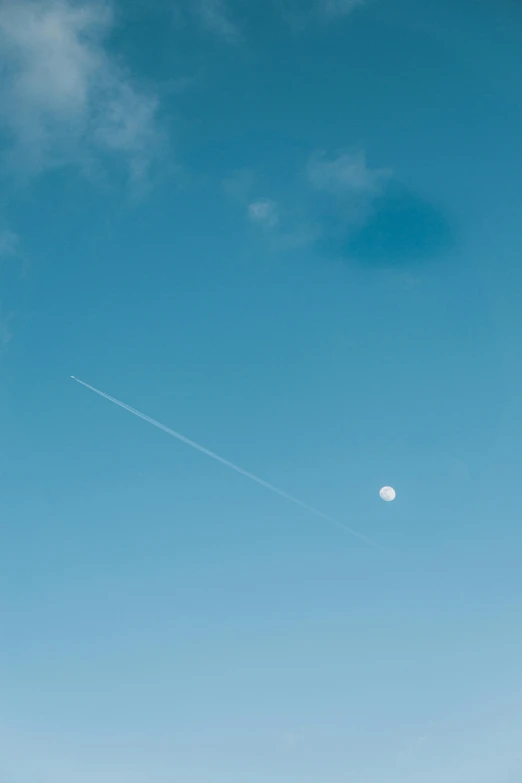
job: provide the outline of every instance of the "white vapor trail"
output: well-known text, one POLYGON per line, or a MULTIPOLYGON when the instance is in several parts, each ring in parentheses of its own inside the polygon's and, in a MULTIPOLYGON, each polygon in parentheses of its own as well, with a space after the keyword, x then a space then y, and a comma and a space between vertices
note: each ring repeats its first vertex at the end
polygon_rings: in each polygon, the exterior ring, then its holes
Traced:
POLYGON ((333 524, 359 539, 374 547, 381 548, 378 544, 347 526, 325 513, 315 508, 303 501, 287 493, 259 477, 242 468, 208 449, 146 415, 75 377, 71 376, 73 380, 129 412, 191 447, 278 495, 313 514, 333 524))

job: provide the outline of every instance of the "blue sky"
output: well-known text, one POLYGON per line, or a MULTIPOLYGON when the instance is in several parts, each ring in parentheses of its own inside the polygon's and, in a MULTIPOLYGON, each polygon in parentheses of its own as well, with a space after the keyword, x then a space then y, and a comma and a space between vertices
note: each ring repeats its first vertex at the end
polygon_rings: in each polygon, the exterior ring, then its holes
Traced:
POLYGON ((99 2, 0 0, 0 481, 0 779, 6 783, 453 783, 519 783, 522 776, 520 502, 522 415, 522 240, 520 236, 522 11, 513 0, 266 0, 206 0, 99 2), (377 550, 231 472, 69 380, 73 373, 379 542, 377 550), (386 483, 398 490, 395 503, 382 503, 377 492, 386 483))

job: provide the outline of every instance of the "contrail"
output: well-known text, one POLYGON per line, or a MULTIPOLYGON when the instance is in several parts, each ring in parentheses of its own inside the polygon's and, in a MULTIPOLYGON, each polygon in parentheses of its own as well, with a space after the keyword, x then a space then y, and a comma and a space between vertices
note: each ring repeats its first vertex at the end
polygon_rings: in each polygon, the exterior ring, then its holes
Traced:
POLYGON ((197 443, 137 410, 99 390, 74 376, 70 376, 73 380, 152 425, 160 429, 173 437, 249 479, 311 513, 333 524, 359 539, 374 547, 381 548, 378 544, 332 517, 284 491, 197 443))

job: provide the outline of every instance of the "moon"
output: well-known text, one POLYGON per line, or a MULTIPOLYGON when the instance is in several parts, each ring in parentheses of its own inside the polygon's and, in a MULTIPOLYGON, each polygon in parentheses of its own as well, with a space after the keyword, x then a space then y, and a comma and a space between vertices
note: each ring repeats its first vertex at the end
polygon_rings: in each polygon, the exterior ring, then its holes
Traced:
POLYGON ((389 502, 394 500, 396 496, 395 490, 392 487, 386 486, 381 488, 379 492, 380 497, 385 501, 389 502))

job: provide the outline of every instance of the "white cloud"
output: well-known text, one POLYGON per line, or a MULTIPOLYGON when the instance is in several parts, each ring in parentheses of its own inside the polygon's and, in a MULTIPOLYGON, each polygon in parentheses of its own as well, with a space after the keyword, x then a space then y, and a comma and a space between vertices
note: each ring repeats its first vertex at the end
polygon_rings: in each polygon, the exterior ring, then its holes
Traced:
POLYGON ((377 195, 381 192, 391 175, 391 169, 369 169, 363 152, 359 151, 354 153, 344 153, 332 158, 327 158, 324 153, 315 154, 308 162, 307 172, 310 181, 315 188, 340 194, 346 194, 377 195))
POLYGON ((209 31, 216 34, 227 42, 232 44, 237 43, 241 40, 242 36, 238 26, 231 20, 225 0, 194 0, 193 5, 193 10, 199 18, 204 27, 209 31))
POLYGON ((282 203, 270 197, 252 198, 257 177, 251 169, 245 169, 234 172, 223 184, 224 192, 235 201, 242 204, 250 221, 269 231, 271 244, 278 250, 293 251, 311 245, 322 236, 346 236, 347 231, 362 225, 370 216, 376 198, 383 193, 392 174, 391 169, 375 169, 368 166, 364 152, 359 150, 333 155, 318 151, 310 157, 304 168, 306 184, 297 177, 294 190, 287 193, 282 203))
POLYGON ((251 220, 256 223, 270 228, 275 227, 278 222, 277 206, 276 202, 270 199, 260 199, 260 200, 250 203, 248 207, 248 213, 251 220))
POLYGON ((224 193, 241 206, 250 221, 267 230, 266 236, 274 250, 293 252, 314 244, 321 238, 333 238, 334 242, 347 236, 349 232, 363 225, 371 215, 377 198, 384 192, 392 175, 391 169, 372 168, 368 165, 363 150, 332 155, 320 152, 311 155, 296 178, 293 186, 286 182, 283 194, 279 191, 277 200, 269 197, 254 198, 255 190, 260 191, 259 177, 250 169, 243 169, 233 172, 222 184, 224 193))
POLYGON ((155 116, 157 107, 156 97, 136 88, 129 74, 103 46, 114 20, 109 6, 105 1, 77 3, 72 0, 4 0, 0 4, 0 120, 12 145, 11 150, 18 166, 22 165, 29 174, 59 165, 75 163, 87 168, 98 155, 110 153, 119 155, 128 165, 132 179, 138 182, 147 174, 158 139, 155 116))

